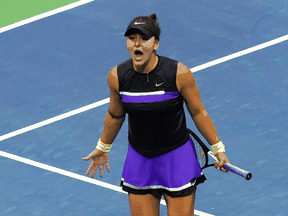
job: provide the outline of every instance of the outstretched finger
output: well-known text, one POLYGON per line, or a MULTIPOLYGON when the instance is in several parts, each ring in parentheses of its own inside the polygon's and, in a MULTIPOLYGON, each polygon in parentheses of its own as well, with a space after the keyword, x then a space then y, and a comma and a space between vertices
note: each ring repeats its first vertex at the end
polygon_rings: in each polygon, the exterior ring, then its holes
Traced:
POLYGON ((108 172, 110 172, 110 167, 108 162, 106 165, 106 167, 108 172))
POLYGON ((93 167, 93 161, 92 161, 89 166, 87 170, 86 175, 89 175, 93 167))
POLYGON ((104 169, 103 165, 100 165, 100 177, 102 178, 104 173, 104 169))
POLYGON ((82 160, 85 160, 86 161, 92 158, 93 156, 94 151, 93 151, 87 156, 82 158, 82 160))
POLYGON ((94 167, 92 172, 91 176, 93 179, 95 175, 99 165, 98 165, 94 167))
POLYGON ((87 156, 82 158, 82 160, 86 160, 85 161, 89 160, 94 157, 102 154, 102 152, 100 150, 96 149, 94 150, 87 156))

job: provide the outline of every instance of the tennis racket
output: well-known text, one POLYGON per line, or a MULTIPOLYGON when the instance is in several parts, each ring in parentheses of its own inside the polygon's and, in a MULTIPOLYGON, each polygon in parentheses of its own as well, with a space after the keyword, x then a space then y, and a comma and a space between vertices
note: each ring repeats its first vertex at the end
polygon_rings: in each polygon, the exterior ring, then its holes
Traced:
MULTIPOLYGON (((212 166, 214 166, 215 163, 209 163, 208 153, 215 161, 218 161, 218 159, 214 154, 202 141, 194 132, 189 129, 188 129, 190 136, 194 144, 194 148, 196 153, 197 158, 201 168, 203 169, 212 166)), ((244 179, 249 180, 252 178, 252 174, 249 172, 230 164, 231 163, 225 163, 223 167, 227 170, 232 172, 240 176, 246 178, 244 179)))

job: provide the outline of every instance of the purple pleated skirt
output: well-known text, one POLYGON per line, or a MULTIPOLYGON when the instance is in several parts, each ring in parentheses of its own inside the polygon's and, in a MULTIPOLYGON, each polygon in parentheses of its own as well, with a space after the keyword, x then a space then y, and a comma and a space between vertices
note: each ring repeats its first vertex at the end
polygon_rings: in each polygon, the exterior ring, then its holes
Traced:
POLYGON ((172 197, 181 197, 189 195, 195 191, 198 184, 203 183, 206 179, 197 160, 193 144, 191 139, 185 143, 185 144, 178 148, 165 154, 152 157, 145 155, 145 156, 139 153, 129 145, 126 159, 123 170, 121 181, 121 185, 123 190, 129 193, 136 194, 149 194, 156 190, 163 194, 164 193, 172 197))

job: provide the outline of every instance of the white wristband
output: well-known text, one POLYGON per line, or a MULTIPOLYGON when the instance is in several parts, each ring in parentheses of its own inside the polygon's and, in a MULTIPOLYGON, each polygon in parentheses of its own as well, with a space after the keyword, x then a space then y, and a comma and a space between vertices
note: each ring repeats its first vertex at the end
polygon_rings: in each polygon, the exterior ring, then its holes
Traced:
POLYGON ((222 142, 221 140, 220 142, 219 142, 215 144, 211 145, 212 152, 215 154, 219 152, 225 152, 225 146, 222 142))
POLYGON ((104 152, 110 152, 111 146, 112 148, 113 143, 111 144, 106 144, 104 143, 99 139, 97 143, 96 149, 98 149, 104 152))

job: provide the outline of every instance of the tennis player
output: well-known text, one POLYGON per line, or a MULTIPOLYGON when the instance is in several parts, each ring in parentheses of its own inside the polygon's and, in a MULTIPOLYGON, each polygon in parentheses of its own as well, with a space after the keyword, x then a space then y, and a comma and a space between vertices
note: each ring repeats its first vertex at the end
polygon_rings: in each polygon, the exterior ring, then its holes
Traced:
POLYGON ((124 191, 128 192, 130 207, 132 216, 159 216, 160 200, 163 194, 166 201, 169 216, 189 216, 194 215, 194 206, 195 194, 197 185, 204 182, 206 178, 203 174, 196 157, 191 139, 187 130, 186 119, 183 106, 184 102, 197 128, 211 146, 219 160, 214 166, 224 172, 228 172, 222 166, 228 162, 223 145, 210 118, 201 101, 198 88, 191 71, 183 64, 167 57, 157 55, 155 51, 159 48, 160 28, 155 13, 150 16, 135 17, 129 24, 125 33, 127 48, 131 58, 110 70, 108 77, 108 83, 110 90, 110 105, 105 119, 103 132, 97 144, 96 149, 82 160, 93 159, 86 173, 88 176, 92 169, 91 178, 95 176, 96 171, 100 166, 100 177, 102 177, 105 165, 110 173, 109 160, 109 151, 125 119, 126 112, 128 116, 129 128, 128 136, 129 142, 127 155, 122 174, 121 185, 124 191))

